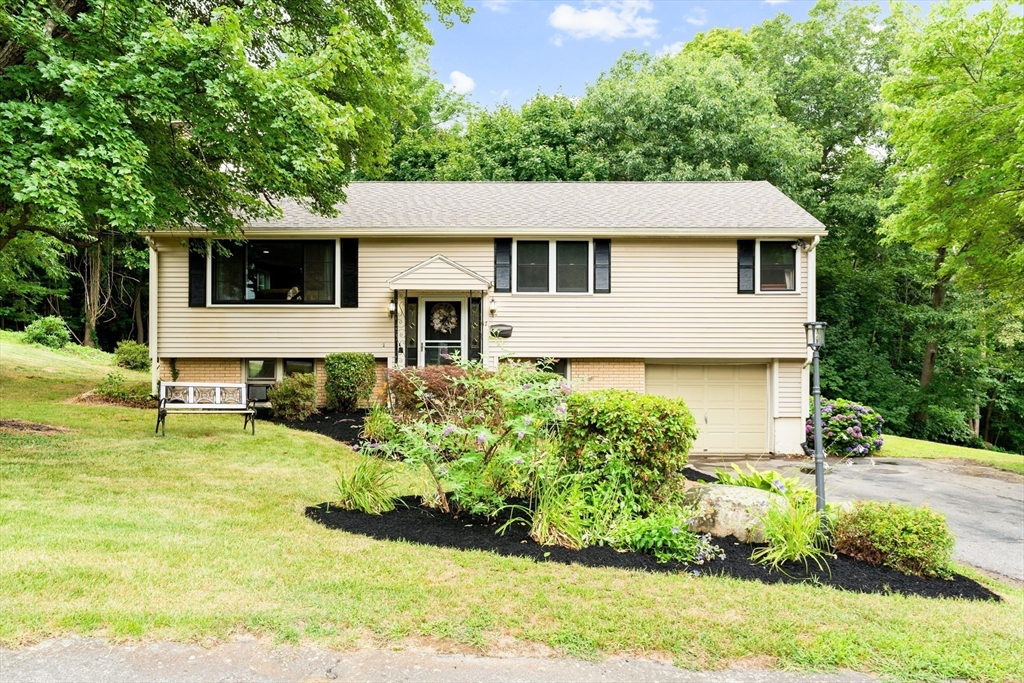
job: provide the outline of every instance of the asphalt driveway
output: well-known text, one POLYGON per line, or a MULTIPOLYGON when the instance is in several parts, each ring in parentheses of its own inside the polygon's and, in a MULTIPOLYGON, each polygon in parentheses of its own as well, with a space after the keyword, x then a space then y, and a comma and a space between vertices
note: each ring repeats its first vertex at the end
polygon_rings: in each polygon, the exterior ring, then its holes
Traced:
MULTIPOLYGON (((956 541, 955 558, 959 561, 1024 582, 1024 476, 1005 472, 964 460, 931 460, 876 458, 860 458, 836 463, 826 478, 826 499, 832 501, 875 499, 920 505, 927 504, 946 515, 956 541)), ((759 469, 774 469, 788 476, 799 475, 810 487, 814 486, 813 475, 800 473, 800 468, 811 464, 810 460, 761 459, 751 462, 759 469)), ((710 472, 717 466, 729 469, 729 464, 711 457, 692 457, 694 467, 710 472)))

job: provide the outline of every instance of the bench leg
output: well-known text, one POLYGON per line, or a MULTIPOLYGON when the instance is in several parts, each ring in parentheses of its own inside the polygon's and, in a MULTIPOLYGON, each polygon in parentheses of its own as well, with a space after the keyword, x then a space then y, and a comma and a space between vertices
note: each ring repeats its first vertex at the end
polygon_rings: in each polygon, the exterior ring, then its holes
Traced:
POLYGON ((155 433, 159 434, 162 430, 165 437, 165 425, 167 413, 166 409, 158 409, 158 413, 155 433))
POLYGON ((255 426, 256 418, 255 413, 246 413, 245 417, 245 421, 243 427, 244 431, 251 423, 252 435, 255 435, 255 426))

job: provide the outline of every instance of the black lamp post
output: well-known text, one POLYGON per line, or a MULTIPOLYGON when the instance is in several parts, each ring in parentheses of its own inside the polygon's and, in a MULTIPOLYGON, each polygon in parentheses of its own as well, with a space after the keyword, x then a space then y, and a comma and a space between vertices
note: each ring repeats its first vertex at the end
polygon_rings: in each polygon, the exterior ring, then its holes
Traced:
POLYGON ((813 351, 813 369, 812 392, 814 404, 813 413, 814 443, 814 454, 816 497, 816 509, 819 513, 823 513, 825 509, 824 470, 824 459, 821 422, 821 403, 819 365, 819 352, 824 343, 826 322, 808 322, 804 324, 806 332, 807 344, 813 351))

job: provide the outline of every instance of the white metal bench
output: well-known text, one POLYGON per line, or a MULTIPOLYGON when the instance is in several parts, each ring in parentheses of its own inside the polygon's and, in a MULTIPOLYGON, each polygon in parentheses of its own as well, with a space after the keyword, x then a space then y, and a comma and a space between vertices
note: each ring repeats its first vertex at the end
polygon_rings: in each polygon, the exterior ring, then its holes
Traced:
POLYGON ((165 426, 168 413, 192 414, 241 414, 245 416, 243 430, 251 424, 254 436, 256 419, 255 401, 247 398, 247 385, 242 383, 166 382, 161 382, 160 387, 156 432, 165 435, 165 426))

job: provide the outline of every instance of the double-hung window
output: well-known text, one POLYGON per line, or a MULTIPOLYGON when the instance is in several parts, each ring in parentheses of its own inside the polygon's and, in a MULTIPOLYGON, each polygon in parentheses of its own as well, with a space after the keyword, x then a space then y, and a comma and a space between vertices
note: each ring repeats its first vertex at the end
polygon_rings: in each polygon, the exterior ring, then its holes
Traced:
POLYGON ((591 289, 591 242, 586 240, 516 240, 515 245, 515 291, 523 293, 589 293, 591 289))

